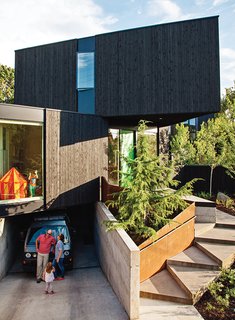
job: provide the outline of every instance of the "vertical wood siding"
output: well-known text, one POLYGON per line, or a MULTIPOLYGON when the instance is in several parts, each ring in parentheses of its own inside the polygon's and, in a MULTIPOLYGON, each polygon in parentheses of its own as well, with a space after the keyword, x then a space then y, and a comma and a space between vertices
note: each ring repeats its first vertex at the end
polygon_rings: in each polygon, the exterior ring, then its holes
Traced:
POLYGON ((103 176, 107 177, 108 155, 107 156, 108 138, 108 129, 105 121, 96 116, 82 115, 76 113, 50 110, 46 110, 46 203, 48 208, 60 208, 75 205, 94 202, 99 199, 99 177, 103 176))
POLYGON ((111 33, 96 36, 96 114, 104 116, 120 116, 137 115, 199 113, 215 112, 219 110, 220 96, 219 61, 218 17, 206 18, 186 21, 111 33))
POLYGON ((15 58, 15 103, 33 106, 53 108, 72 111, 77 111, 76 86, 76 63, 77 39, 68 41, 40 46, 16 51, 15 58))

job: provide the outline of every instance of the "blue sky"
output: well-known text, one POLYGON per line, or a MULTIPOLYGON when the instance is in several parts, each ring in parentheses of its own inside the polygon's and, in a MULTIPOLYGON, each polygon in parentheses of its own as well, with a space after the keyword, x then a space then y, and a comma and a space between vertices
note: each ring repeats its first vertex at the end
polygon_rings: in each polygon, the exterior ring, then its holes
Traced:
POLYGON ((93 35, 111 31, 120 30, 168 22, 219 15, 220 41, 221 81, 221 86, 222 92, 225 87, 231 87, 235 78, 235 0, 117 0, 34 0, 1 0, 0 21, 0 63, 14 67, 14 50, 47 43, 54 42, 93 35))

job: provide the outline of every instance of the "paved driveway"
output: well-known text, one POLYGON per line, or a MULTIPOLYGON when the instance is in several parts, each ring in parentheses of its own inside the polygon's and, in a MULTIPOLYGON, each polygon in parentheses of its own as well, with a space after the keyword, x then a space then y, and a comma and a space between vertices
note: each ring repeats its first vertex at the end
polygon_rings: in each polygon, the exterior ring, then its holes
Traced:
POLYGON ((54 281, 53 284, 55 295, 48 295, 44 294, 45 286, 44 282, 37 284, 35 280, 35 276, 31 273, 23 273, 19 259, 15 264, 8 275, 0 283, 0 320, 83 320, 127 320, 128 316, 119 302, 111 287, 102 272, 96 259, 93 245, 83 245, 79 243, 75 243, 75 253, 74 270, 66 272, 64 281, 54 281))

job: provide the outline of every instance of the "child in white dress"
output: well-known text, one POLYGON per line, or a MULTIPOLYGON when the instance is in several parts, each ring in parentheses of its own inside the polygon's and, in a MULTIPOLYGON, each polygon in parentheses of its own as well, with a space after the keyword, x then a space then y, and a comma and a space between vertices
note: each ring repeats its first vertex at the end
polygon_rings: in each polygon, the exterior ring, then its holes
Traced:
POLYGON ((55 271, 54 267, 53 267, 51 262, 48 262, 46 268, 44 272, 44 279, 46 283, 46 288, 45 293, 47 294, 51 293, 49 294, 54 294, 53 287, 52 288, 52 283, 54 279, 54 271, 55 271))

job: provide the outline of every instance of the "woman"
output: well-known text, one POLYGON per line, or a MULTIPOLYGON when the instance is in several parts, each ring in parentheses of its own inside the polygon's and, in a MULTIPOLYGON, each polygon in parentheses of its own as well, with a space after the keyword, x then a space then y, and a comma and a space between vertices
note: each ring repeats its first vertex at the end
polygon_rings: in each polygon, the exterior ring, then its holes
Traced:
POLYGON ((55 251, 55 257, 53 261, 53 267, 55 268, 54 277, 55 275, 55 280, 64 280, 64 241, 64 236, 63 234, 59 234, 57 237, 58 240, 56 244, 55 251))

